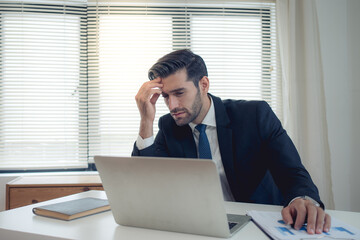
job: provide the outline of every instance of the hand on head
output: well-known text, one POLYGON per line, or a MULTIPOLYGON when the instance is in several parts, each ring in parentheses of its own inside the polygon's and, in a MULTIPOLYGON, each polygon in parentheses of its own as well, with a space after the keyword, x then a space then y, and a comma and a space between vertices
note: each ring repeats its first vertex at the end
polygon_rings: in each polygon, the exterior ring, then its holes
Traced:
POLYGON ((136 102, 140 113, 141 119, 140 129, 140 133, 139 133, 142 138, 146 138, 153 135, 153 123, 155 116, 156 109, 155 105, 162 91, 163 84, 161 82, 161 78, 157 78, 153 80, 145 82, 141 87, 135 97, 136 102))

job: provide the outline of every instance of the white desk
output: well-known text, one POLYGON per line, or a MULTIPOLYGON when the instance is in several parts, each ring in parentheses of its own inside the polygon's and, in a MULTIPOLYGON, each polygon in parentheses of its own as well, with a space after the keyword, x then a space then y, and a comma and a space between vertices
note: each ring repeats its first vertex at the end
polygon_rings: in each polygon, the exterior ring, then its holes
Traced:
MULTIPOLYGON (((56 239, 75 239, 94 240, 105 239, 148 240, 191 240, 219 239, 209 237, 194 235, 169 232, 121 226, 116 224, 110 211, 78 219, 69 222, 37 216, 32 213, 32 208, 36 206, 68 200, 86 197, 91 197, 106 198, 104 191, 89 191, 65 197, 23 207, 11 210, 0 212, 0 238, 8 240, 19 239, 35 240, 56 239)), ((257 210, 280 211, 282 207, 276 206, 255 204, 237 203, 233 203, 227 202, 226 207, 228 213, 245 214, 247 210, 257 210)), ((265 239, 270 239, 252 222, 250 222, 234 236, 230 239, 254 239, 258 240, 265 239)), ((337 211, 328 211, 329 214, 360 229, 360 213, 337 211)))

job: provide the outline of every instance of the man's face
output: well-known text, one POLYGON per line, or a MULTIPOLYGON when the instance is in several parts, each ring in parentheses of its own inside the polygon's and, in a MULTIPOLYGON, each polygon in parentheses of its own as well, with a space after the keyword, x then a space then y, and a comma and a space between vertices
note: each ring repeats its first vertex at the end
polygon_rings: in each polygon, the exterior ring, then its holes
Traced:
POLYGON ((191 81, 187 81, 187 73, 185 69, 183 69, 167 77, 162 79, 163 88, 162 89, 162 95, 164 98, 166 104, 169 109, 172 116, 178 126, 182 126, 187 124, 196 120, 202 110, 203 102, 202 95, 199 89, 195 87, 194 83, 191 81))

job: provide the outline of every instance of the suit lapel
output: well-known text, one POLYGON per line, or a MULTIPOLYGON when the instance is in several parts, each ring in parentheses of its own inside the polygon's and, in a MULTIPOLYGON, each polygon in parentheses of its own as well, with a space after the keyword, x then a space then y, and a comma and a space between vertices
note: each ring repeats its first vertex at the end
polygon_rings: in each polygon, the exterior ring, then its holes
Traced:
POLYGON ((187 125, 180 127, 176 126, 175 122, 174 121, 176 131, 175 135, 179 142, 181 146, 181 153, 179 157, 192 158, 197 158, 197 150, 195 142, 193 136, 192 131, 189 125, 187 125))
POLYGON ((232 129, 230 125, 230 121, 226 112, 225 107, 221 99, 217 97, 211 96, 214 102, 216 120, 218 140, 222 161, 227 178, 231 189, 234 194, 235 192, 235 175, 233 155, 234 155, 233 150, 232 129))
POLYGON ((192 136, 190 137, 192 138, 191 140, 193 141, 185 140, 182 142, 183 149, 185 156, 185 158, 197 158, 197 152, 196 145, 192 136))

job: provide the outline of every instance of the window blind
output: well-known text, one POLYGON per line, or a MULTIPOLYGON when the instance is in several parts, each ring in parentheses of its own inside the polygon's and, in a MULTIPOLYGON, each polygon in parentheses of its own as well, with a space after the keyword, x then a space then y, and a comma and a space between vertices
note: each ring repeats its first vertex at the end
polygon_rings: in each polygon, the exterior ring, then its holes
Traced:
MULTIPOLYGON (((119 1, 91 1, 88 5, 88 23, 89 105, 89 157, 91 162, 95 154, 112 155, 130 155, 138 133, 140 118, 134 97, 143 82, 147 81, 147 71, 157 59, 173 50, 189 48, 204 58, 208 68, 210 83, 209 92, 223 98, 254 100, 266 100, 280 118, 282 118, 281 83, 276 36, 275 1, 251 1, 247 2, 237 1, 232 2, 220 1, 164 1, 155 2, 151 1, 137 1, 133 2, 119 1)), ((159 117, 168 112, 161 96, 157 105, 156 124, 159 117)), ((154 125, 155 133, 158 125, 154 125)))
POLYGON ((24 1, 14 1, 8 0, 0 2, 0 117, 0 170, 19 169, 82 168, 87 167, 87 54, 86 1, 80 0, 24 1))
MULTIPOLYGON (((208 67, 210 82, 210 92, 224 99, 262 99, 268 101, 280 119, 282 118, 281 83, 276 35, 275 1, 201 1, 179 1, 157 0, 152 1, 98 0, 7 0, 0 3, 0 170, 85 168, 94 155, 130 155, 137 134, 140 119, 134 98, 142 83, 147 81, 147 71, 157 59, 173 50, 189 48, 203 57, 208 67)), ((168 112, 161 96, 157 105, 156 124, 159 117, 168 112)))

